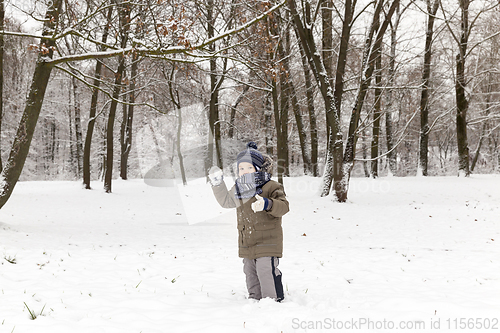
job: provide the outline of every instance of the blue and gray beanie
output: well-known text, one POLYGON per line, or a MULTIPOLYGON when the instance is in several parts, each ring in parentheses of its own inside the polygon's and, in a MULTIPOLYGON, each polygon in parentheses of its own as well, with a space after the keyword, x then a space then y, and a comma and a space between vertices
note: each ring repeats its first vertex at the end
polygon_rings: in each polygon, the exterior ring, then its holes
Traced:
POLYGON ((257 144, 254 142, 249 142, 246 149, 240 152, 237 156, 237 169, 239 168, 239 164, 242 162, 247 162, 252 164, 256 170, 256 171, 260 171, 261 170, 263 166, 265 161, 263 156, 257 149, 257 144))

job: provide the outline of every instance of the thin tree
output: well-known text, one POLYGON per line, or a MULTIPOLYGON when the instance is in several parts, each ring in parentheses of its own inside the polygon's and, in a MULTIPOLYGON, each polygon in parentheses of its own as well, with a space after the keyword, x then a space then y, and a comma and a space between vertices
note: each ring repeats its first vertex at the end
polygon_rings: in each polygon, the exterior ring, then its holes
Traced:
POLYGON ((302 67, 304 72, 304 77, 306 93, 306 102, 309 119, 310 147, 311 145, 310 152, 311 150, 310 159, 310 168, 312 176, 317 177, 319 176, 318 163, 318 134, 316 113, 314 105, 314 87, 312 81, 311 73, 307 59, 302 44, 299 43, 299 48, 301 56, 302 63, 302 67))
MULTIPOLYGON (((95 126, 99 93, 100 89, 102 66, 102 59, 96 58, 96 67, 95 67, 91 100, 89 118, 87 125, 87 130, 85 140, 83 155, 83 182, 85 189, 91 189, 90 161, 92 140, 95 126)), ((101 51, 105 51, 106 47, 104 45, 107 43, 113 10, 113 7, 109 7, 106 17, 106 24, 104 28, 101 40, 101 46, 99 47, 101 51)))
POLYGON ((307 174, 312 174, 312 167, 306 145, 307 145, 307 133, 304 126, 302 113, 301 106, 298 100, 297 96, 297 92, 294 85, 293 78, 290 76, 287 83, 290 89, 292 109, 294 113, 296 125, 297 125, 297 131, 299 138, 300 147, 302 156, 304 173, 307 174))
POLYGON ((120 177, 124 180, 128 180, 128 160, 132 148, 133 130, 134 109, 136 98, 136 83, 138 72, 139 57, 135 51, 132 56, 131 75, 129 83, 128 104, 124 104, 122 124, 120 136, 121 147, 120 162, 120 177))
POLYGON ((344 157, 344 167, 346 171, 345 177, 347 182, 354 165, 354 161, 356 150, 356 145, 358 137, 358 131, 359 121, 366 95, 372 79, 375 68, 375 64, 377 57, 377 51, 382 47, 382 39, 394 13, 399 5, 399 0, 394 0, 390 6, 385 16, 378 29, 375 29, 377 21, 382 9, 384 2, 383 0, 378 0, 375 6, 375 10, 373 16, 373 20, 365 41, 362 71, 362 76, 353 108, 351 114, 348 137, 344 157))
MULTIPOLYGON (((112 193, 112 185, 114 142, 114 125, 119 96, 123 88, 123 76, 125 71, 126 63, 125 55, 123 54, 119 56, 119 62, 115 77, 112 99, 108 116, 106 131, 106 166, 104 182, 104 189, 106 193, 112 193)), ((118 5, 119 21, 119 32, 121 44, 121 48, 125 49, 127 46, 129 35, 129 26, 131 10, 129 4, 121 3, 118 5)))
MULTIPOLYGON (((379 145, 380 123, 382 113, 381 106, 382 90, 381 86, 382 80, 382 42, 379 47, 375 48, 374 52, 375 54, 375 84, 374 97, 375 101, 373 109, 373 126, 372 130, 371 153, 371 163, 370 174, 372 178, 378 178, 378 167, 379 145)), ((374 17, 375 30, 379 30, 380 21, 380 17, 374 17)))
POLYGON ((398 6, 396 10, 394 21, 391 24, 391 45, 389 57, 388 80, 389 87, 386 93, 386 107, 387 111, 385 113, 386 139, 388 166, 388 175, 395 175, 397 171, 397 166, 396 151, 394 148, 394 131, 393 114, 395 113, 394 108, 395 104, 394 89, 396 82, 396 57, 397 33, 401 17, 401 13, 398 6))
MULTIPOLYGON (((216 164, 219 168, 223 169, 223 164, 221 146, 221 133, 219 117, 219 92, 225 78, 225 75, 219 75, 217 71, 217 57, 211 57, 209 61, 210 71, 210 91, 209 112, 208 116, 209 124, 209 130, 207 152, 207 156, 205 168, 207 171, 213 164, 213 150, 215 146, 216 160, 216 164)), ((216 17, 214 0, 208 0, 206 5, 207 11, 207 31, 209 39, 215 37, 215 31, 216 17)), ((215 53, 215 42, 209 46, 210 53, 215 53)), ((224 60, 224 67, 227 67, 227 60, 224 60)))
POLYGON ((289 74, 288 70, 287 57, 290 53, 289 48, 289 29, 278 11, 275 15, 268 20, 269 32, 270 33, 269 40, 276 40, 275 51, 270 53, 270 59, 278 74, 271 75, 272 99, 277 142, 276 141, 277 155, 278 181, 283 185, 283 177, 289 176, 289 159, 288 136, 288 127, 289 111, 291 100, 291 88, 289 82, 289 74), (282 25, 286 25, 284 29, 280 29, 282 25))
POLYGON ((422 78, 422 86, 420 102, 420 116, 421 120, 420 127, 419 165, 419 169, 423 176, 428 176, 428 152, 429 130, 430 129, 429 122, 429 102, 430 80, 431 72, 432 48, 434 33, 434 27, 435 17, 441 0, 427 0, 427 25, 423 67, 422 78))
MULTIPOLYGON (((357 0, 346 0, 344 6, 344 11, 342 28, 342 32, 340 38, 340 44, 338 54, 333 91, 333 97, 339 120, 342 106, 342 102, 345 82, 344 78, 346 67, 350 36, 351 36, 351 30, 355 19, 354 16, 357 0)), ((329 135, 327 144, 328 150, 326 166, 326 169, 323 180, 323 186, 321 196, 326 196, 330 193, 330 189, 332 185, 333 177, 333 169, 341 169, 343 161, 339 160, 335 161, 334 158, 335 154, 334 150, 336 141, 343 140, 341 136, 337 138, 329 135)))
POLYGON ((455 83, 456 99, 456 105, 457 109, 456 116, 457 138, 458 153, 459 161, 458 163, 459 175, 470 176, 469 157, 469 149, 467 135, 467 114, 469 106, 469 102, 466 95, 466 89, 467 83, 465 73, 465 67, 467 50, 470 31, 469 28, 469 10, 470 0, 459 0, 461 15, 460 27, 461 25, 458 47, 458 53, 456 57, 456 79, 455 83))
POLYGON ((177 122, 176 143, 176 148, 182 180, 184 186, 187 185, 186 172, 185 173, 184 161, 181 149, 182 117, 182 113, 181 102, 178 89, 174 89, 175 71, 175 64, 172 69, 168 83, 170 97, 176 111, 178 123, 177 122))
POLYGON ((73 96, 74 119, 75 133, 75 159, 77 168, 76 169, 76 173, 78 179, 82 176, 83 147, 83 143, 82 141, 83 135, 81 123, 81 117, 80 96, 77 83, 77 79, 73 76, 71 79, 72 80, 73 96))
MULTIPOLYGON (((321 49, 322 57, 327 75, 330 81, 330 84, 333 88, 334 82, 334 71, 333 67, 334 57, 333 25, 333 16, 332 12, 333 8, 333 0, 324 0, 320 3, 322 7, 321 12, 322 34, 321 42, 322 41, 321 49)), ((333 154, 330 148, 330 138, 333 140, 331 129, 326 118, 327 150, 327 163, 332 163, 333 154)), ((337 112, 341 113, 337 107, 337 112)))

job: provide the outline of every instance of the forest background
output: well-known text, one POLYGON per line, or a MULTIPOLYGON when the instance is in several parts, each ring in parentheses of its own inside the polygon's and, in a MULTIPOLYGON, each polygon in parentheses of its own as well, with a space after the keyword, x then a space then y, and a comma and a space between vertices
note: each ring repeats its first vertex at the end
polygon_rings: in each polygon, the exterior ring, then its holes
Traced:
POLYGON ((283 177, 306 174, 323 178, 322 195, 327 196, 332 189, 338 202, 347 200, 349 177, 468 175, 472 173, 498 173, 500 169, 500 67, 500 2, 487 0, 393 0, 359 1, 355 0, 209 1, 159 0, 115 1, 40 1, 0 0, 0 102, 1 157, 0 208, 7 202, 18 180, 58 180, 81 179, 87 189, 91 180, 103 179, 105 192, 111 192, 113 178, 186 179, 205 176, 210 166, 217 165, 230 174, 234 156, 251 140, 276 160, 275 174, 281 182, 283 177))

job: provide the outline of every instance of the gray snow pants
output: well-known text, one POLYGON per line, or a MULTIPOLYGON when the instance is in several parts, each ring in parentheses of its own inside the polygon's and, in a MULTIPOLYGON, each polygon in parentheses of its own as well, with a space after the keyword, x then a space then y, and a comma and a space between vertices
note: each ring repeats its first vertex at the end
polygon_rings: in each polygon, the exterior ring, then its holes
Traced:
POLYGON ((282 273, 277 267, 279 263, 279 259, 276 257, 263 257, 255 259, 250 259, 244 258, 243 261, 247 287, 250 299, 255 299, 259 300, 268 297, 280 302, 284 299, 284 295, 282 283, 282 273))

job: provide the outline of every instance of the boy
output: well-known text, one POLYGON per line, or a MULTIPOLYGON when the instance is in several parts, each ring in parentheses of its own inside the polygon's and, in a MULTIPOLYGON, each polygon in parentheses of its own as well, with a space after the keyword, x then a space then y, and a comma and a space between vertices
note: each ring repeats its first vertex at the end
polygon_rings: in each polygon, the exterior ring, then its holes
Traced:
POLYGON ((268 297, 280 302, 284 299, 284 295, 281 277, 281 272, 277 267, 282 256, 283 240, 283 232, 281 224, 281 217, 289 211, 289 205, 282 185, 275 181, 271 180, 271 171, 272 161, 270 157, 259 152, 255 143, 250 141, 245 150, 239 153, 237 157, 237 171, 239 178, 237 178, 234 186, 228 191, 223 179, 222 171, 214 166, 209 173, 209 177, 215 197, 220 205, 225 208, 237 208, 239 255, 243 259, 244 269, 249 298, 258 300, 268 297))

